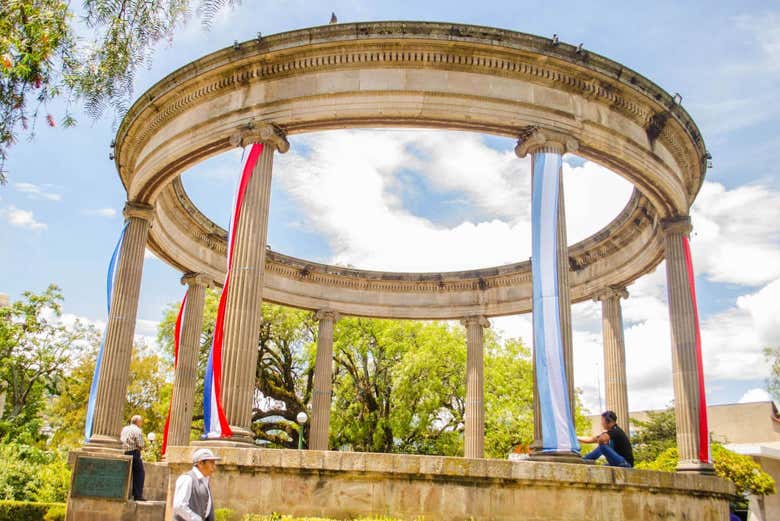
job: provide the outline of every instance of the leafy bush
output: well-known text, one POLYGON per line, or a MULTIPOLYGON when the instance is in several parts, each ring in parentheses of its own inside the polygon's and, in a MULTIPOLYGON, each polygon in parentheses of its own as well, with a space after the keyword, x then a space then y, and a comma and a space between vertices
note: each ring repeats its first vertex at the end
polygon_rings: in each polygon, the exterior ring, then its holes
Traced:
POLYGON ((11 443, 0 444, 0 460, 3 464, 0 468, 0 500, 11 500, 33 502, 62 502, 66 500, 70 482, 70 472, 64 455, 56 451, 43 450, 33 446, 11 443))
MULTIPOLYGON (((716 475, 729 480, 735 485, 739 495, 750 494, 761 496, 774 494, 776 490, 773 478, 768 474, 749 456, 738 454, 727 449, 719 444, 712 444, 712 454, 716 475)), ((678 462, 678 449, 674 447, 664 450, 654 461, 638 464, 636 468, 674 472, 678 462)))
POLYGON ((43 519, 43 521, 65 521, 66 515, 66 504, 56 504, 51 506, 46 514, 43 519))
POLYGON ((219 508, 215 510, 215 517, 216 521, 233 521, 237 520, 237 518, 234 510, 227 508, 219 508))
POLYGON ((64 520, 65 504, 18 501, 3 501, 0 501, 0 521, 57 521, 64 520), (62 517, 46 517, 49 511, 61 509, 62 513, 62 517))

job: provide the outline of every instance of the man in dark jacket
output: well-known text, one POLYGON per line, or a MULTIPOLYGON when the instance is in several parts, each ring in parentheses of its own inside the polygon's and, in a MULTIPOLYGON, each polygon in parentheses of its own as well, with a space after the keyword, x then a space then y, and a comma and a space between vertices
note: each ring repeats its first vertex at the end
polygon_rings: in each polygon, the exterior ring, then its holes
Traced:
POLYGON ((604 431, 597 436, 591 437, 578 437, 579 441, 585 443, 598 443, 597 447, 583 458, 587 460, 595 460, 602 456, 604 456, 610 466, 633 468, 634 461, 632 448, 628 437, 624 431, 617 425, 617 417, 614 412, 609 410, 601 413, 601 424, 604 431))

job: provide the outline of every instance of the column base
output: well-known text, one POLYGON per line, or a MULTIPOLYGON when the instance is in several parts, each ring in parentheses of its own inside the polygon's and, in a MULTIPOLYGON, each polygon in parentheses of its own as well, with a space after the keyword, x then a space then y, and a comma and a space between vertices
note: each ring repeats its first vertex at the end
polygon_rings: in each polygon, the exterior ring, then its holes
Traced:
POLYGON ((572 464, 586 464, 586 461, 578 454, 569 451, 553 452, 552 451, 544 452, 538 450, 530 452, 529 459, 533 461, 540 462, 569 463, 572 464))
POLYGON ((254 439, 254 433, 248 430, 239 427, 231 426, 232 436, 224 438, 207 438, 192 442, 189 444, 196 446, 208 447, 210 446, 233 447, 252 447, 256 446, 254 439))
POLYGON ((696 461, 680 461, 675 469, 679 472, 686 472, 697 473, 705 475, 714 475, 715 473, 713 464, 696 461))
POLYGON ((84 452, 116 454, 118 452, 123 454, 122 445, 118 438, 104 435, 96 435, 91 437, 89 441, 85 443, 82 449, 84 452))

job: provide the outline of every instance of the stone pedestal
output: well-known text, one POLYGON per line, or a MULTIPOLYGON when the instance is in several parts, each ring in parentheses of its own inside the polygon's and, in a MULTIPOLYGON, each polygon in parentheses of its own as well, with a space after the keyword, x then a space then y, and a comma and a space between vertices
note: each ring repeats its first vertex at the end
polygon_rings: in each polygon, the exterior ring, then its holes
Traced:
POLYGON ((309 442, 309 448, 313 450, 328 450, 328 444, 332 387, 333 345, 333 336, 335 323, 339 317, 337 313, 327 310, 321 310, 315 315, 319 322, 314 382, 314 388, 311 431, 309 442))
POLYGON ((251 427, 258 351, 257 347, 261 310, 273 160, 274 151, 286 152, 290 147, 283 134, 273 125, 266 124, 259 128, 246 129, 238 133, 233 140, 236 145, 246 145, 252 143, 263 143, 264 147, 247 187, 238 224, 234 222, 237 232, 233 252, 230 285, 226 305, 224 332, 222 385, 222 403, 225 414, 233 434, 229 441, 254 445, 254 436, 251 427))
POLYGON ((121 246, 108 319, 102 362, 100 369, 91 438, 86 443, 86 448, 93 450, 121 450, 119 435, 124 422, 122 417, 125 404, 142 272, 148 233, 154 214, 153 206, 128 201, 123 212, 128 224, 121 246))
POLYGON ((616 288, 610 287, 600 292, 594 299, 602 303, 602 319, 606 405, 606 409, 614 411, 617 416, 619 424, 628 436, 630 428, 625 357, 625 346, 620 299, 629 297, 626 288, 616 288))
POLYGON ((185 309, 183 314, 177 365, 175 369, 172 396, 168 437, 168 446, 183 446, 189 444, 196 384, 198 356, 200 349, 200 338, 202 329, 205 294, 205 288, 213 282, 204 275, 191 273, 183 276, 181 282, 188 286, 185 309))
POLYGON ((483 328, 490 327, 490 323, 484 316, 473 316, 465 318, 460 322, 466 327, 467 339, 466 397, 465 410, 464 452, 465 458, 484 458, 484 346, 483 337, 484 333, 483 328))
POLYGON ((700 378, 700 344, 697 313, 694 295, 695 290, 689 277, 684 241, 691 231, 690 219, 685 217, 663 221, 665 245, 668 303, 670 317, 675 408, 679 457, 678 470, 710 473, 714 471, 707 455, 706 461, 701 455, 702 439, 707 443, 706 408, 703 393, 704 385, 700 378))

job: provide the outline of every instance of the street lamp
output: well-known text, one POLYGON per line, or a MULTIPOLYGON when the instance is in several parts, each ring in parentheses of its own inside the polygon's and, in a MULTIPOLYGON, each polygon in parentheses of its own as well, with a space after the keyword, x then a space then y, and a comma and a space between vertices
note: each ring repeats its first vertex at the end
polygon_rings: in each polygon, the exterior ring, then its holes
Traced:
POLYGON ((303 410, 297 414, 296 419, 297 422, 300 426, 298 445, 298 449, 302 451, 303 445, 303 440, 304 424, 308 421, 308 416, 303 410))

